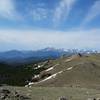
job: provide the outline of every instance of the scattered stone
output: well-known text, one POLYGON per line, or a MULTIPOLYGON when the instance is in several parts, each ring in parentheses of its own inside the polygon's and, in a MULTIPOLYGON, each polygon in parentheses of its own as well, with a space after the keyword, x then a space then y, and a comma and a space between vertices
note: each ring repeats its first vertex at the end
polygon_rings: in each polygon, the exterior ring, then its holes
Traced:
POLYGON ((3 89, 0 91, 1 93, 10 94, 10 91, 6 89, 3 89))
POLYGON ((22 95, 15 91, 16 92, 12 91, 11 91, 7 89, 1 89, 0 92, 0 100, 31 100, 29 97, 22 95))
POLYGON ((66 97, 60 97, 59 100, 68 100, 68 98, 66 97))
POLYGON ((89 98, 86 100, 100 100, 100 98, 89 98))
POLYGON ((9 97, 10 91, 6 89, 1 89, 0 92, 0 100, 4 100, 9 97))

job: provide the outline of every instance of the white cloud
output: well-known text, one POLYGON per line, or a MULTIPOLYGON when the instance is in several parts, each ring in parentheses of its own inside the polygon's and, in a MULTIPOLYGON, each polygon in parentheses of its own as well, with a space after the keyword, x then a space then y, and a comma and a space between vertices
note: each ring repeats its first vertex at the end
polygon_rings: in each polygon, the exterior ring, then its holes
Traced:
POLYGON ((62 20, 63 19, 64 19, 68 17, 70 12, 72 8, 74 3, 75 3, 76 0, 60 0, 60 2, 58 6, 56 8, 54 12, 54 20, 53 18, 54 23, 60 23, 58 22, 62 20))
POLYGON ((43 8, 36 8, 32 10, 31 15, 33 16, 33 20, 38 21, 36 20, 46 19, 48 14, 47 10, 43 8))
POLYGON ((94 4, 90 9, 87 15, 82 24, 83 25, 85 25, 94 19, 95 17, 100 16, 100 0, 97 0, 94 4))
POLYGON ((15 30, 1 30, 0 33, 0 44, 4 44, 2 47, 3 48, 5 44, 8 48, 9 46, 10 48, 11 49, 15 49, 13 48, 20 49, 38 49, 50 46, 50 47, 63 48, 67 49, 68 48, 79 48, 77 49, 84 48, 98 48, 100 49, 98 46, 99 46, 100 42, 100 34, 97 33, 100 33, 100 29, 96 30, 83 31, 72 31, 68 32, 52 31, 41 31, 25 30, 21 31, 15 30))
POLYGON ((0 17, 12 19, 16 17, 16 13, 14 5, 13 0, 0 0, 0 17))

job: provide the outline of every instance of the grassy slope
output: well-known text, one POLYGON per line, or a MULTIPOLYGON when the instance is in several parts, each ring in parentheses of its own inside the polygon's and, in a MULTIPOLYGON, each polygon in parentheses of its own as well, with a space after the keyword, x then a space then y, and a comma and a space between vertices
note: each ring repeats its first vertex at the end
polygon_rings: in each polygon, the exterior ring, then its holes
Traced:
POLYGON ((56 76, 56 78, 48 80, 48 81, 38 84, 36 85, 39 86, 59 86, 74 85, 80 85, 89 86, 93 85, 91 86, 99 85, 100 83, 100 63, 99 58, 100 60, 100 56, 99 54, 97 55, 94 54, 92 55, 80 57, 74 57, 71 61, 67 62, 64 62, 68 59, 70 58, 67 57, 61 58, 57 60, 55 60, 51 62, 50 63, 51 66, 54 66, 56 64, 60 64, 54 68, 50 73, 54 74, 55 73, 59 72, 59 71, 63 70, 64 72, 56 76), (73 69, 69 71, 65 70, 70 67, 73 67, 73 69))

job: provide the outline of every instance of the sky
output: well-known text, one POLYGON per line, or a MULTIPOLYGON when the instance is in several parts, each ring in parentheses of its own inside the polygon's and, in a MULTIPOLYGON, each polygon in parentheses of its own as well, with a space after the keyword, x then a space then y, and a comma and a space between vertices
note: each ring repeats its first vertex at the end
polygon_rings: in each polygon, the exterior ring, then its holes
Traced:
POLYGON ((59 48, 70 49, 91 49, 100 50, 100 4, 100 0, 0 0, 0 51, 15 50, 35 50, 44 48, 49 47, 59 48))

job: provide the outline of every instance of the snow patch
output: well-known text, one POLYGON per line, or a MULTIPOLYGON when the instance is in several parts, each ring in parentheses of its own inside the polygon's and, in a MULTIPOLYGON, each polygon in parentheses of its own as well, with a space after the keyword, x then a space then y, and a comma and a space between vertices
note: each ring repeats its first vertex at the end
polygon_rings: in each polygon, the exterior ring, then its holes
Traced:
POLYGON ((43 66, 38 65, 38 66, 33 69, 38 69, 42 67, 43 66))
POLYGON ((52 78, 55 78, 57 75, 62 73, 64 71, 60 71, 60 72, 54 74, 41 81, 39 82, 37 83, 39 83, 43 82, 52 78))
POLYGON ((58 73, 54 74, 41 81, 39 83, 43 82, 52 78, 55 78, 57 74, 58 73))
POLYGON ((47 71, 49 71, 54 69, 54 67, 51 67, 46 70, 47 71))
POLYGON ((27 86, 26 84, 25 87, 31 87, 31 85, 35 84, 33 82, 29 82, 27 86))
POLYGON ((68 62, 72 60, 72 58, 70 58, 65 61, 66 62, 68 62))
POLYGON ((33 85, 33 82, 30 82, 28 85, 31 86, 29 85, 33 85))
POLYGON ((60 72, 54 74, 48 77, 43 80, 42 80, 39 82, 33 82, 28 84, 29 86, 34 84, 38 84, 42 82, 44 82, 48 80, 56 77, 57 75, 62 73, 64 71, 60 71, 60 72))
POLYGON ((54 69, 54 67, 58 66, 60 64, 57 64, 51 67, 44 71, 50 71, 54 69))
POLYGON ((60 74, 64 71, 60 71, 60 72, 57 73, 60 74))
POLYGON ((68 71, 74 68, 72 67, 67 68, 68 71))
POLYGON ((35 75, 34 78, 38 78, 39 76, 40 75, 35 75))

